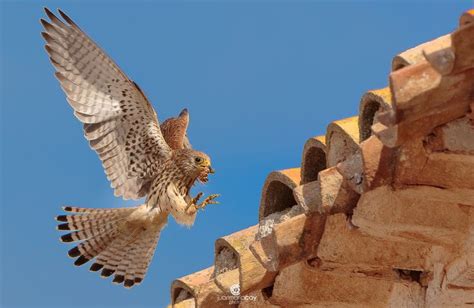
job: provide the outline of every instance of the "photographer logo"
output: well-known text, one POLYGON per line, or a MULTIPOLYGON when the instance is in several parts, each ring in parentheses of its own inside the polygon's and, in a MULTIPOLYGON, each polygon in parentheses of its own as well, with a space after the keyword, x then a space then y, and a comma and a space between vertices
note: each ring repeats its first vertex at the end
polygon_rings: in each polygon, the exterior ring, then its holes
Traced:
POLYGON ((240 294, 240 286, 239 284, 235 284, 231 286, 230 289, 231 294, 235 296, 239 296, 240 294))

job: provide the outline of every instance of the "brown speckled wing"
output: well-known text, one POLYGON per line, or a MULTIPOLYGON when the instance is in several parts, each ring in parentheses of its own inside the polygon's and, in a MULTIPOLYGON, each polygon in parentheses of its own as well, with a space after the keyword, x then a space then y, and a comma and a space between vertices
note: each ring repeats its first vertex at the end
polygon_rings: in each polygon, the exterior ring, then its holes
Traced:
POLYGON ((104 169, 116 196, 122 196, 126 199, 136 199, 146 195, 146 188, 159 162, 171 156, 171 150, 162 136, 157 116, 153 108, 143 93, 134 82, 130 80, 112 60, 67 16, 63 12, 59 11, 65 22, 59 19, 47 9, 44 9, 51 22, 41 20, 45 30, 42 34, 47 43, 46 49, 56 70, 56 75, 76 116, 84 125, 85 136, 102 161, 104 169))

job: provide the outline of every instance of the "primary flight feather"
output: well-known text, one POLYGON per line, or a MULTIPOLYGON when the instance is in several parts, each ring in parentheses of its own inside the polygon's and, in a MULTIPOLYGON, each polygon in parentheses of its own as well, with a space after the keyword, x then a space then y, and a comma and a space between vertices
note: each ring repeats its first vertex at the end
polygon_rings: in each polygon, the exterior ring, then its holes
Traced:
POLYGON ((192 149, 187 136, 189 113, 185 108, 176 118, 168 119, 160 125, 156 112, 138 85, 127 77, 117 65, 65 14, 59 9, 63 21, 46 8, 44 9, 50 21, 40 19, 45 30, 42 35, 46 42, 46 50, 56 71, 56 76, 76 117, 84 124, 84 134, 92 149, 98 154, 115 195, 128 199, 146 198, 146 202, 138 207, 111 209, 97 209, 73 207, 63 207, 70 214, 58 216, 56 220, 63 222, 57 229, 73 231, 60 237, 63 242, 81 242, 67 253, 76 260, 74 264, 78 266, 95 259, 89 270, 101 271, 101 275, 106 277, 114 275, 113 281, 128 287, 138 284, 143 280, 155 250, 161 231, 171 214, 178 223, 192 226, 198 209, 215 202, 216 195, 210 195, 199 203, 202 193, 193 198, 189 195, 190 189, 196 181, 207 182, 209 173, 213 173, 209 156, 204 153, 192 149))

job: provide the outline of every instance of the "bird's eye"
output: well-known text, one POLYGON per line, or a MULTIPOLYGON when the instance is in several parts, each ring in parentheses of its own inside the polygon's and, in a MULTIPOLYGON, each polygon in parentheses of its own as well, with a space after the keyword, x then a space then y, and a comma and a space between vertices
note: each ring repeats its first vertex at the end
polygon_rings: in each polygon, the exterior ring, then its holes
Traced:
POLYGON ((196 157, 195 160, 196 163, 201 163, 202 162, 202 158, 200 157, 196 157))

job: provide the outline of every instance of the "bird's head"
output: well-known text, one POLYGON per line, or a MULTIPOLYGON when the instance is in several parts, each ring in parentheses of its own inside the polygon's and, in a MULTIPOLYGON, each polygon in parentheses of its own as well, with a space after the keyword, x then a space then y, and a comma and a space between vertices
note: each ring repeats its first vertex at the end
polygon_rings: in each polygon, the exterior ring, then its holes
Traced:
POLYGON ((211 161, 210 157, 206 154, 202 152, 188 149, 177 150, 176 161, 179 167, 189 175, 196 178, 203 183, 208 181, 208 175, 215 172, 211 165, 211 161))

